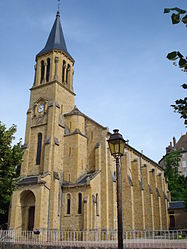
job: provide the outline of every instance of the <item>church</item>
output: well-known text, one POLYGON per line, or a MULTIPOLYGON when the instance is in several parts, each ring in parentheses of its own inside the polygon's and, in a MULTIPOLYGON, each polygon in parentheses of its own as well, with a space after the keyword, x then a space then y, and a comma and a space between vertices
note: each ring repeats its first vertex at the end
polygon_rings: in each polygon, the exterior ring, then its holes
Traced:
MULTIPOLYGON (((20 176, 15 190, 12 195, 9 216, 9 229, 26 231, 41 230, 73 231, 108 230, 117 230, 116 182, 115 161, 110 152, 107 141, 111 134, 108 129, 79 110, 75 103, 75 95, 73 85, 74 65, 75 61, 68 51, 66 45, 60 19, 60 12, 57 11, 56 18, 45 46, 36 56, 35 75, 34 82, 30 90, 30 102, 27 113, 25 140, 23 147, 24 153, 20 176)), ((122 159, 123 222, 124 230, 163 230, 168 228, 168 203, 170 198, 167 183, 164 177, 164 170, 155 162, 127 144, 122 159)))

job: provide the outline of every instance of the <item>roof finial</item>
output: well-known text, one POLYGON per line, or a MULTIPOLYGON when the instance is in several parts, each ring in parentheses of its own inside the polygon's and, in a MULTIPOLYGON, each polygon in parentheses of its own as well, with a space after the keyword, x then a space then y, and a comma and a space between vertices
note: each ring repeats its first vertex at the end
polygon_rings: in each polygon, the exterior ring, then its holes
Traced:
POLYGON ((58 11, 60 11, 61 0, 58 0, 58 11))
POLYGON ((58 5, 57 16, 60 16, 60 10, 61 0, 58 0, 58 5))

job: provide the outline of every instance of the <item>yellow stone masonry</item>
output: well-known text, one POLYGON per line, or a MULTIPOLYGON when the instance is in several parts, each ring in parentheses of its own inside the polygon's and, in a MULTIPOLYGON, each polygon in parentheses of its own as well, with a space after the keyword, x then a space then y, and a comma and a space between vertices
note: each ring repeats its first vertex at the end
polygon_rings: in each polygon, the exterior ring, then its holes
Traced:
MULTIPOLYGON (((110 135, 108 128, 104 127, 81 112, 74 104, 73 77, 73 70, 74 62, 70 56, 63 51, 54 49, 36 57, 35 74, 34 84, 31 89, 30 102, 27 115, 23 162, 21 168, 21 174, 16 189, 12 194, 10 210, 9 228, 23 230, 43 229, 72 230, 113 229, 117 229, 116 181, 115 162, 110 153, 107 140, 110 135)), ((168 204, 169 194, 163 170, 160 166, 130 146, 126 144, 125 153, 121 160, 122 170, 123 214, 123 222, 124 230, 141 230, 168 229, 168 204)))

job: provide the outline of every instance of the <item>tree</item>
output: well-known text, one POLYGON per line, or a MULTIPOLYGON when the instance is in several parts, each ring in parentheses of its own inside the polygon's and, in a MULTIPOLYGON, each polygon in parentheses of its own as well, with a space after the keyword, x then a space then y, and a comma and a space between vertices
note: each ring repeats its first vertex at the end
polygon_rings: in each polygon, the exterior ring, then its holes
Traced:
MULTIPOLYGON (((168 13, 173 12, 171 16, 172 24, 175 24, 173 25, 180 23, 180 22, 186 25, 187 28, 187 11, 176 7, 174 8, 166 8, 164 9, 164 13, 168 13)), ((177 66, 177 64, 182 71, 187 72, 187 57, 183 56, 179 51, 174 51, 169 53, 168 52, 167 58, 170 60, 174 61, 173 65, 177 66)), ((180 99, 176 100, 174 105, 170 105, 174 108, 174 111, 179 113, 181 118, 185 119, 184 120, 185 125, 187 126, 187 98, 185 97, 184 99, 180 99)), ((181 85, 183 89, 187 89, 187 84, 185 83, 184 83, 181 85)))
POLYGON ((171 151, 165 158, 165 176, 168 181, 168 188, 171 194, 171 200, 174 201, 186 201, 186 199, 187 187, 186 189, 187 179, 182 175, 180 175, 178 171, 179 163, 181 159, 181 155, 179 151, 171 151))
POLYGON ((0 224, 1 226, 8 222, 8 211, 10 202, 10 198, 13 191, 16 185, 16 181, 15 179, 19 176, 20 172, 20 168, 22 159, 22 155, 21 140, 16 144, 12 145, 13 140, 15 139, 14 135, 16 131, 16 127, 17 126, 13 125, 8 129, 6 127, 3 123, 0 122, 0 224))

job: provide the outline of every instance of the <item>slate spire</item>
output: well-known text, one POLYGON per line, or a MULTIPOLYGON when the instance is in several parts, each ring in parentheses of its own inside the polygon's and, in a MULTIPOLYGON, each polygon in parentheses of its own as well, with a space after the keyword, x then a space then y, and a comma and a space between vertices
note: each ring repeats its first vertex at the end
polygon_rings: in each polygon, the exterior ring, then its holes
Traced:
POLYGON ((56 18, 50 33, 46 44, 44 48, 36 55, 38 56, 51 51, 55 49, 58 50, 65 52, 70 58, 72 58, 68 52, 67 49, 64 37, 60 20, 60 13, 58 9, 56 16, 56 18))

